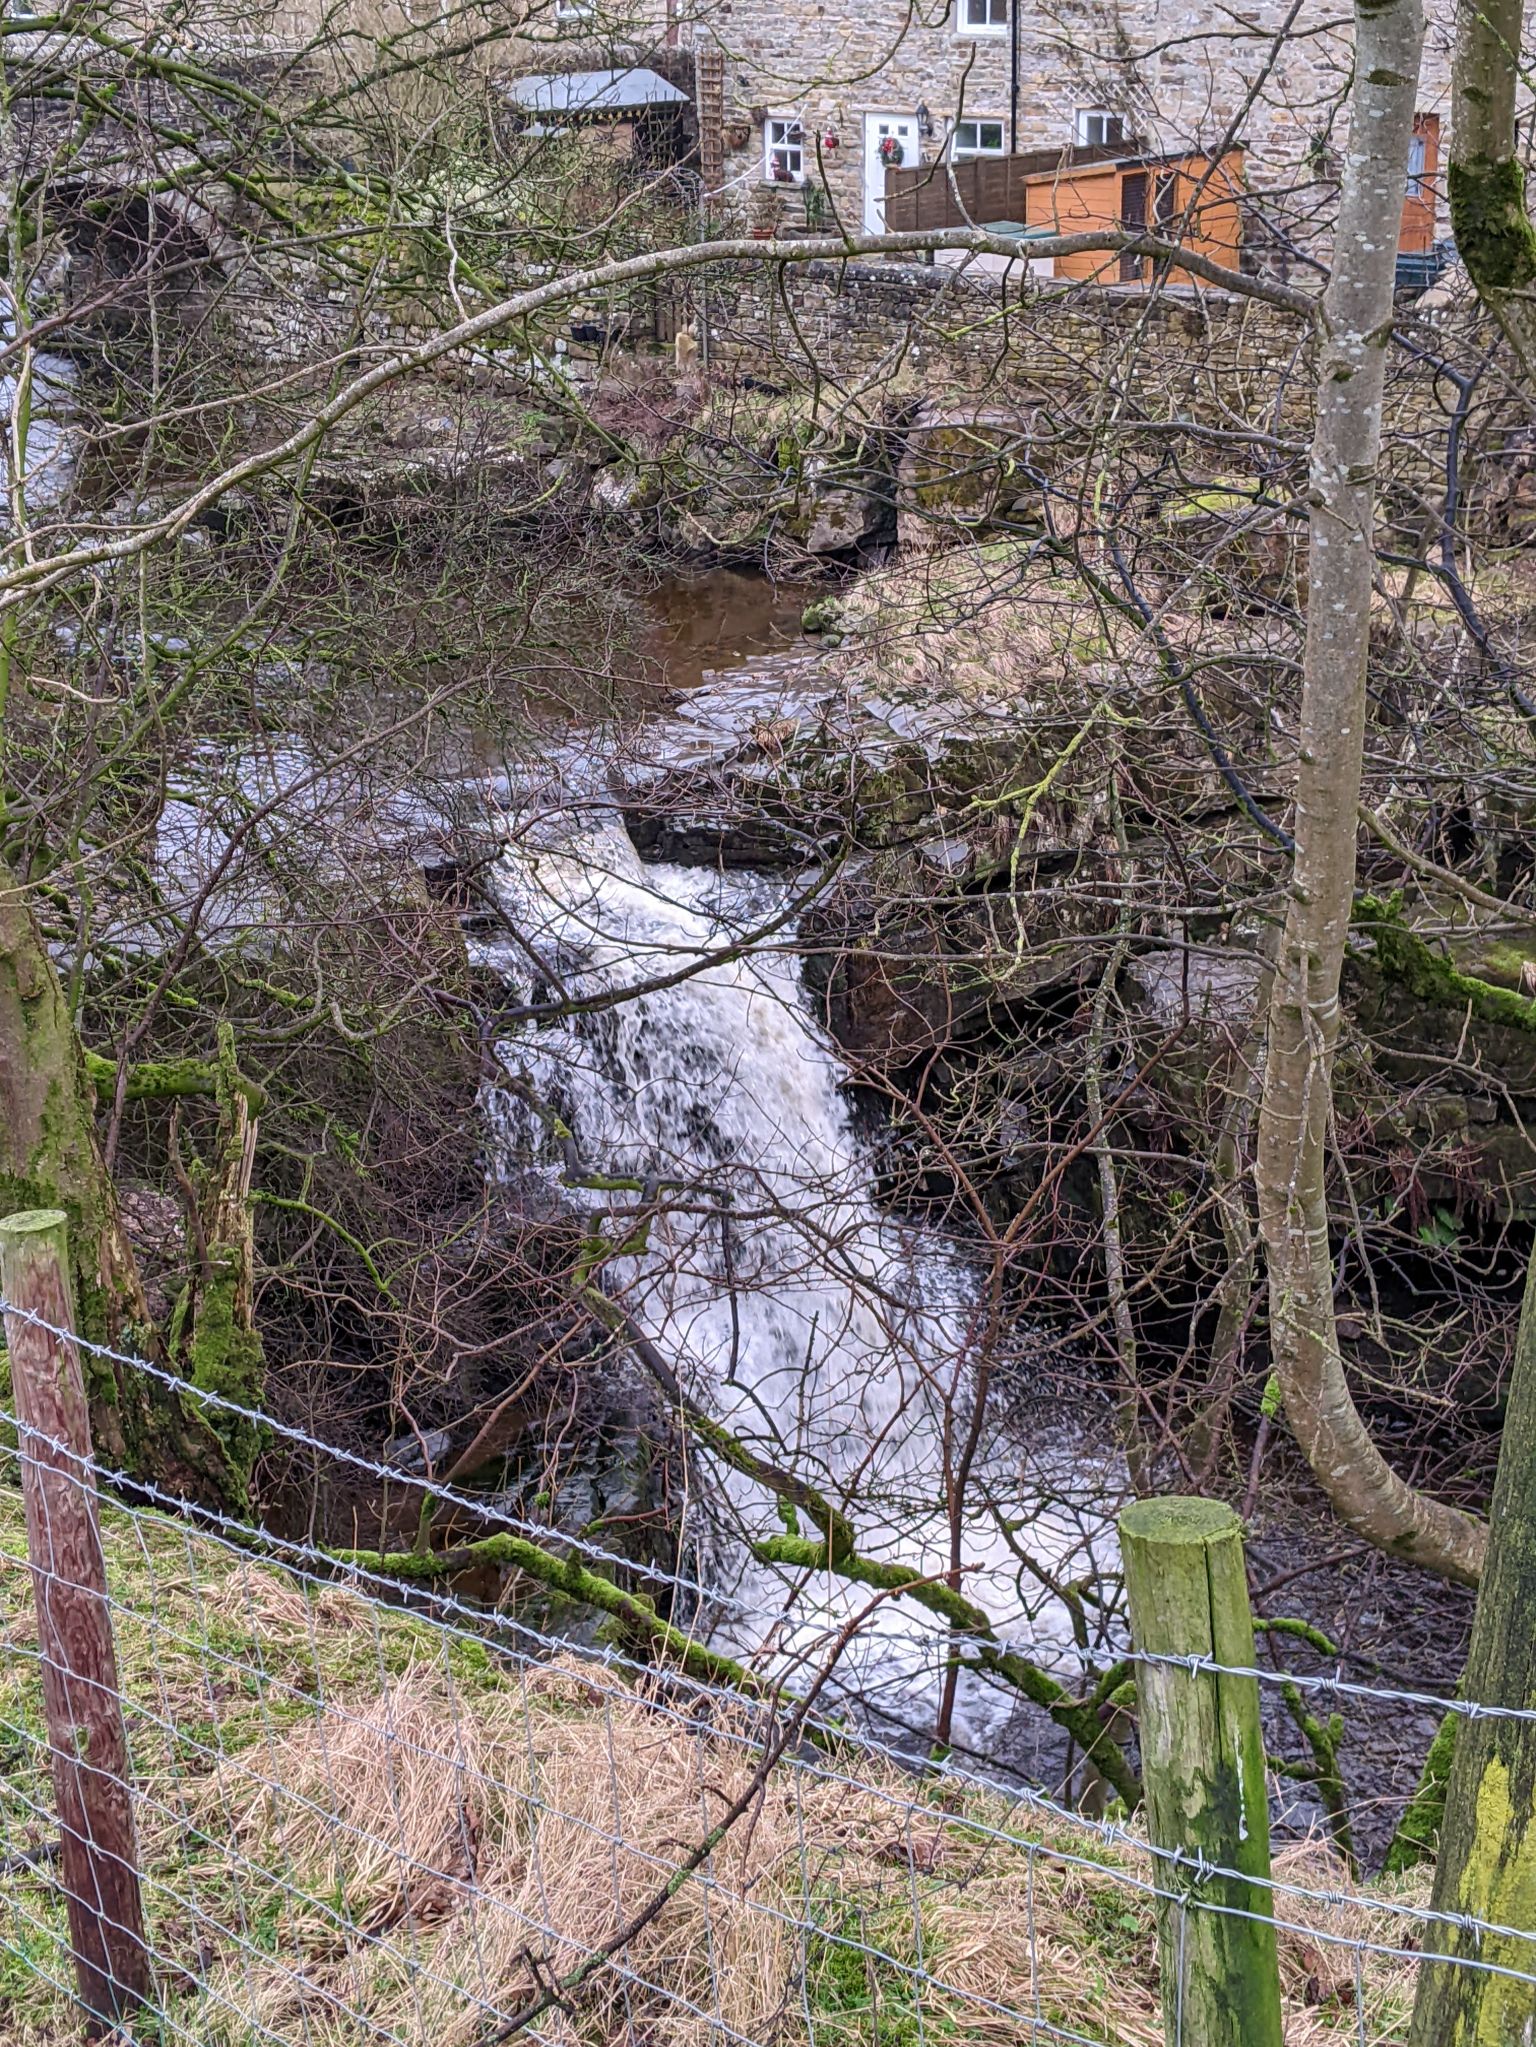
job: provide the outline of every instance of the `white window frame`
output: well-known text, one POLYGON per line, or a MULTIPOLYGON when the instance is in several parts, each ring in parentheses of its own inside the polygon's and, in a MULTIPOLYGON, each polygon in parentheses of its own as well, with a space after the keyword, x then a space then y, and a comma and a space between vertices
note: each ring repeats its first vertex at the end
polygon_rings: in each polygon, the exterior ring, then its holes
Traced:
POLYGON ((1016 0, 956 0, 955 34, 965 37, 1000 37, 1007 34, 1009 26, 1009 8, 1016 0), (971 19, 973 9, 986 17, 982 22, 971 19), (994 10, 1000 10, 1001 19, 991 18, 994 10))
POLYGON ((1128 125, 1125 116, 1111 109, 1099 106, 1077 109, 1074 116, 1073 141, 1078 147, 1121 146, 1128 140, 1128 125), (1106 133, 1094 134, 1096 124, 1115 124, 1120 132, 1112 136, 1106 133))
POLYGON ((949 152, 951 160, 955 162, 1007 155, 1006 124, 1002 117, 965 116, 955 118, 951 124, 949 138, 949 152), (980 142, 980 131, 984 128, 996 128, 998 136, 996 146, 980 142), (975 130, 976 139, 973 143, 960 140, 962 130, 975 130))
POLYGON ((555 0, 554 12, 556 21, 567 22, 591 19, 597 11, 596 0, 555 0))
POLYGON ((806 125, 801 116, 792 113, 768 114, 763 125, 762 179, 765 184, 777 187, 789 186, 803 187, 807 180, 805 161, 807 146, 806 125), (774 156, 792 153, 798 160, 798 168, 792 169, 786 178, 775 177, 773 166, 774 156))

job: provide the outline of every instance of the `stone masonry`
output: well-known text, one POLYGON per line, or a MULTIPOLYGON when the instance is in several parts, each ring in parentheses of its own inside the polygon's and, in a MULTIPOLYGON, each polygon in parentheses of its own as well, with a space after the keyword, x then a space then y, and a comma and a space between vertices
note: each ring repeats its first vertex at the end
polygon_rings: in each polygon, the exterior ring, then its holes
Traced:
MULTIPOLYGON (((1211 0, 918 0, 704 0, 694 21, 673 25, 673 37, 719 47, 724 59, 723 210, 791 227, 816 218, 824 203, 806 193, 820 185, 840 220, 856 231, 866 226, 866 127, 871 116, 900 115, 919 130, 914 145, 903 140, 903 164, 935 159, 956 119, 991 123, 987 139, 1021 151, 1100 139, 1094 112, 1120 121, 1125 135, 1153 151, 1210 150, 1231 135, 1246 150, 1250 186, 1256 196, 1249 237, 1267 244, 1268 261, 1287 268, 1290 244, 1313 249, 1323 240, 1334 209, 1352 50, 1339 8, 1308 0, 1290 33, 1278 39, 1287 0, 1259 0, 1239 10, 1211 0), (797 118, 803 130, 802 183, 777 184, 768 177, 774 119, 797 118)), ((1452 18, 1445 0, 1432 0, 1418 105, 1441 122, 1441 162, 1449 127, 1452 18)))

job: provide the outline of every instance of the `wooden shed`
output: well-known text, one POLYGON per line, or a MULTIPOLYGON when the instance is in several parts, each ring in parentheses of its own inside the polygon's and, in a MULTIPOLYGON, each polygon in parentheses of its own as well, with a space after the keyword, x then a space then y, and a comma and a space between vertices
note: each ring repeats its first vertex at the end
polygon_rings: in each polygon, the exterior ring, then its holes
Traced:
MULTIPOLYGON (((1231 270, 1241 265, 1243 153, 1234 150, 1216 162, 1201 154, 1151 155, 1108 146, 1046 150, 889 170, 886 175, 885 219, 890 231, 966 226, 984 227, 1019 238, 1021 258, 1041 234, 1077 234, 1105 228, 1149 228, 1231 270)), ((1088 252, 1054 260, 1051 274, 1072 280, 1145 284, 1155 268, 1144 256, 1088 252)), ((1168 273, 1171 283, 1190 283, 1190 274, 1176 266, 1168 273)))

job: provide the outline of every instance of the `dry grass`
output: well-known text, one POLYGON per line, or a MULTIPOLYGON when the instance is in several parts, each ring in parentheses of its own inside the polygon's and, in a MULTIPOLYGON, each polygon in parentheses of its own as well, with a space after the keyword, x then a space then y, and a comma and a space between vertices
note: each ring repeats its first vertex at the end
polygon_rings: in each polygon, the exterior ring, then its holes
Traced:
MULTIPOLYGON (((122 1672, 141 1796, 141 1852, 164 2011, 138 2037, 199 2047, 356 2047, 382 2040, 482 2047, 543 1973, 566 1973, 639 1908, 750 1779, 756 1756, 728 1706, 708 1725, 687 1718, 663 1685, 648 1698, 592 1663, 499 1667, 476 1646, 341 1589, 310 1590, 174 1524, 110 1512, 109 1528, 122 1672)), ((1107 1854, 1089 1830, 1037 1818, 999 1799, 922 1785, 872 1758, 781 1766, 758 1806, 607 1972, 530 2035, 566 2047, 694 2047, 694 2043, 1010 2043, 1031 2037, 1034 2019, 1096 2041, 1153 2047, 1159 2042, 1153 1910, 1125 1880, 1149 1867, 1136 1850, 1107 1854)), ((10 1865, 0 1880, 0 2036, 13 2047, 59 2047, 78 2036, 65 1996, 60 1900, 46 1869, 10 1865)), ((7 1747, 2 1856, 46 1837, 29 1596, 14 1496, 0 1492, 0 1740, 7 1747)), ((1359 2039, 1353 1955, 1302 1934, 1284 1940, 1292 2042, 1359 2039)), ((1392 2039, 1408 1984, 1407 1964, 1366 1967, 1367 2038, 1392 2039)), ((1333 1931, 1380 1939, 1391 1924, 1360 1908, 1333 1931)), ((1303 1880, 1331 1881, 1313 1854, 1303 1880)))

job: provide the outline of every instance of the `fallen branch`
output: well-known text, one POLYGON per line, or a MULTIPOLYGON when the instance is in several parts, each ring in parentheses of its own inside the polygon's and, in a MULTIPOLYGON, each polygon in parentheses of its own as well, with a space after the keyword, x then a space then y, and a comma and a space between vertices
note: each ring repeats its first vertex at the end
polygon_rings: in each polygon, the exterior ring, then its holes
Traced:
MULTIPOLYGON (((121 1098, 126 1101, 172 1099, 199 1096, 216 1097, 222 1080, 218 1063, 187 1058, 139 1062, 129 1065, 121 1098)), ((118 1090, 120 1063, 88 1049, 83 1054, 88 1077, 100 1096, 115 1096, 118 1090)), ((234 1089, 244 1097, 252 1113, 260 1113, 265 1103, 264 1091, 251 1080, 237 1075, 234 1089)))
POLYGON ((503 1532, 452 1549, 396 1552, 341 1550, 327 1552, 338 1562, 355 1569, 414 1583, 431 1582, 486 1564, 511 1566, 562 1595, 609 1615, 627 1632, 675 1658, 687 1675, 711 1684, 727 1684, 746 1695, 761 1697, 766 1687, 743 1664, 709 1649, 667 1621, 648 1598, 630 1593, 573 1558, 559 1558, 527 1538, 503 1532))

